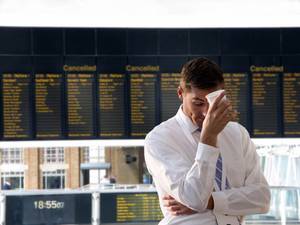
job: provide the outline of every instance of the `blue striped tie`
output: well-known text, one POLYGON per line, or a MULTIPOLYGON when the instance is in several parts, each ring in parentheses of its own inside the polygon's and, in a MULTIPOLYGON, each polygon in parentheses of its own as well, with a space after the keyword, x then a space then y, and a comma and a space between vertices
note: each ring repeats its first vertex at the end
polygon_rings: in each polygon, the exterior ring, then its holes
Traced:
MULTIPOLYGON (((215 179, 217 184, 219 188, 219 190, 223 190, 222 189, 222 159, 221 155, 219 155, 216 165, 216 172, 215 179)), ((200 141, 199 140, 201 129, 199 128, 194 132, 195 136, 194 137, 196 141, 200 141)), ((226 177, 225 189, 229 189, 230 187, 227 179, 226 177)))
MULTIPOLYGON (((216 170, 215 179, 217 184, 219 188, 219 190, 222 190, 222 159, 221 155, 219 155, 216 165, 216 170)), ((229 184, 227 178, 226 179, 225 189, 229 189, 229 184)))

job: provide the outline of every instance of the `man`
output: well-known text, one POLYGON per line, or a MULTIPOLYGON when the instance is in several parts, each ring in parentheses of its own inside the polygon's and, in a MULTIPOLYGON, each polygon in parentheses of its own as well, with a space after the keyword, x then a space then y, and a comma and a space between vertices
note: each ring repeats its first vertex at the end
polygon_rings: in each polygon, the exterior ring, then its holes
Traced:
POLYGON ((145 142, 145 158, 148 169, 152 176, 158 192, 160 203, 164 218, 158 225, 192 225, 239 224, 243 223, 243 216, 249 214, 266 213, 269 207, 270 197, 269 187, 260 169, 258 156, 245 128, 233 121, 237 115, 232 109, 231 103, 227 100, 223 101, 224 91, 209 105, 206 98, 207 94, 224 88, 224 81, 221 69, 213 62, 205 58, 198 58, 185 63, 181 72, 181 81, 177 91, 178 96, 182 103, 176 115, 153 129, 147 136, 145 142))

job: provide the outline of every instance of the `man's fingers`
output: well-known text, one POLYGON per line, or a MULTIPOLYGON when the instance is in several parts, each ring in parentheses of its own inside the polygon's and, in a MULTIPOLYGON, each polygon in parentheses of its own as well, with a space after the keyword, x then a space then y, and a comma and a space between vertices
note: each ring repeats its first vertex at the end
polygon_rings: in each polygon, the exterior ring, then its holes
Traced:
POLYGON ((183 206, 180 206, 176 207, 172 208, 174 209, 169 209, 169 211, 170 211, 172 215, 181 215, 186 214, 183 212, 187 211, 183 208, 181 207, 183 206))
POLYGON ((179 205, 175 205, 173 206, 167 207, 168 210, 173 212, 180 211, 181 210, 181 206, 179 205))
POLYGON ((229 112, 232 107, 229 101, 223 101, 225 102, 221 102, 215 112, 215 116, 217 117, 221 117, 222 119, 222 114, 228 112, 229 112))
POLYGON ((169 195, 165 195, 163 198, 163 200, 173 200, 174 198, 173 197, 169 195))
POLYGON ((189 208, 184 205, 183 205, 175 200, 172 196, 168 195, 167 195, 163 197, 163 206, 173 215, 188 215, 196 213, 196 212, 189 208))
POLYGON ((182 208, 178 209, 180 210, 174 211, 170 211, 172 215, 177 215, 175 216, 182 215, 189 215, 197 213, 197 212, 193 210, 186 207, 182 208))
POLYGON ((163 202, 165 203, 163 205, 166 207, 174 206, 175 205, 179 205, 179 203, 175 200, 164 200, 163 202))

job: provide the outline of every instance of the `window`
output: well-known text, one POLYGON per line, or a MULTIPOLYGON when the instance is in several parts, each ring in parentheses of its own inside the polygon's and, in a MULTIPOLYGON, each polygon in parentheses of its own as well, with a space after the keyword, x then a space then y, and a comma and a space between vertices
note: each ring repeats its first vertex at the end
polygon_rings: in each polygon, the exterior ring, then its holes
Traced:
POLYGON ((7 189, 5 190, 14 189, 20 189, 24 188, 24 159, 23 152, 24 154, 23 148, 2 148, 4 149, 0 149, 1 165, 1 189, 7 189))
POLYGON ((44 148, 44 162, 45 164, 60 163, 64 163, 64 148, 62 147, 52 147, 48 148, 44 148))
POLYGON ((24 172, 21 171, 17 172, 12 171, 10 172, 1 172, 1 188, 2 190, 19 189, 23 189, 24 187, 24 172))
POLYGON ((84 163, 88 163, 90 160, 90 152, 89 147, 82 147, 81 150, 83 153, 83 161, 84 163))
POLYGON ((59 169, 55 171, 44 171, 43 174, 43 188, 46 189, 63 189, 65 186, 65 170, 61 170, 59 169))
POLYGON ((22 148, 5 148, 0 150, 1 152, 1 164, 22 164, 24 163, 23 150, 22 148))
POLYGON ((60 189, 65 187, 65 166, 64 162, 65 162, 64 148, 62 147, 50 147, 48 148, 43 148, 43 167, 42 171, 43 188, 46 189, 60 189))

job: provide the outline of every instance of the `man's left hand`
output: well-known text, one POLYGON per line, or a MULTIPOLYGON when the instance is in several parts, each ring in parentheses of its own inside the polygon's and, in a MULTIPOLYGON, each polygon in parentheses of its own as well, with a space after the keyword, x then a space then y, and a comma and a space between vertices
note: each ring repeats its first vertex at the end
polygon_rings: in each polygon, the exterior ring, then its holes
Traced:
POLYGON ((197 213, 197 211, 195 211, 182 204, 175 200, 172 196, 168 195, 167 194, 164 198, 163 196, 163 206, 166 207, 169 212, 173 215, 189 215, 197 213))

